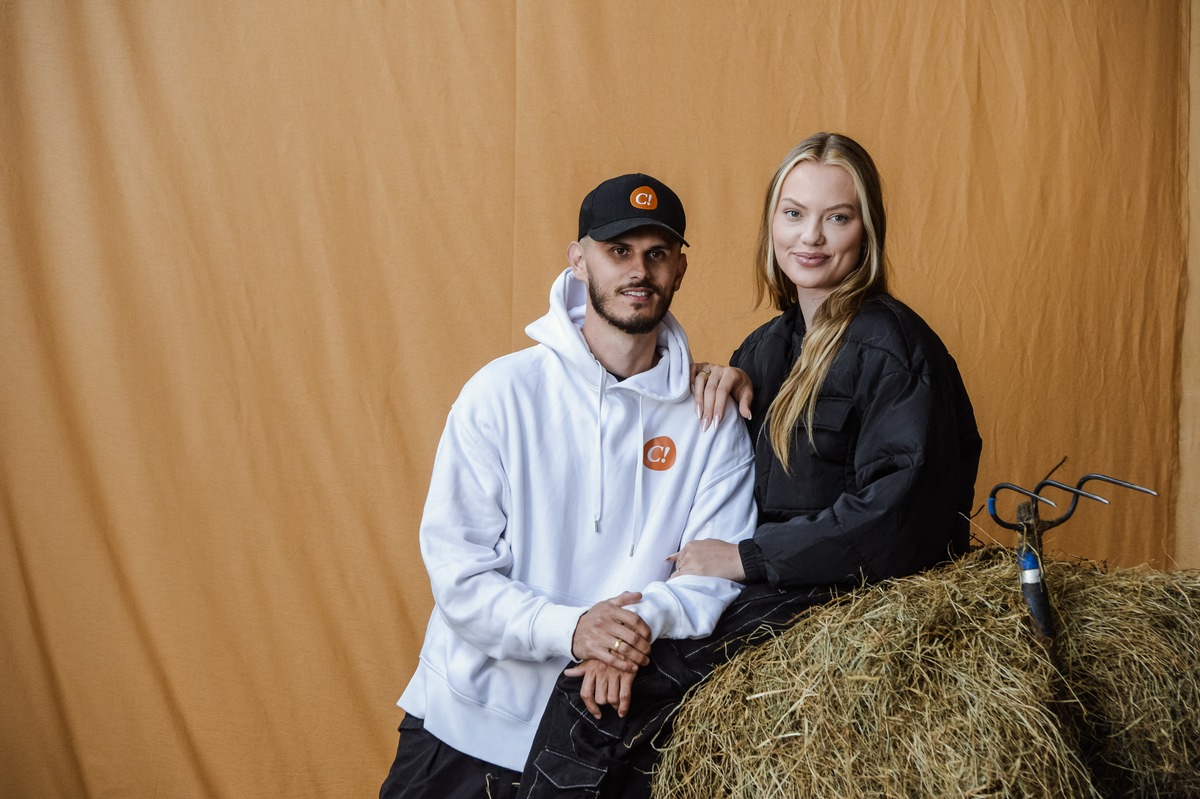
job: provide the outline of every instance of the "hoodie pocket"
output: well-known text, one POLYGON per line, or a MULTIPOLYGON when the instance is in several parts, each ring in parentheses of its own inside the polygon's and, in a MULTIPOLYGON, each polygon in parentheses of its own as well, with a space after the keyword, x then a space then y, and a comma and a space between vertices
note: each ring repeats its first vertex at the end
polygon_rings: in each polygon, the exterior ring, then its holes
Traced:
POLYGON ((548 686, 563 666, 558 662, 541 662, 494 659, 457 636, 438 613, 434 613, 427 638, 428 652, 422 655, 430 669, 441 675, 453 693, 462 699, 526 723, 536 720, 544 707, 548 686))

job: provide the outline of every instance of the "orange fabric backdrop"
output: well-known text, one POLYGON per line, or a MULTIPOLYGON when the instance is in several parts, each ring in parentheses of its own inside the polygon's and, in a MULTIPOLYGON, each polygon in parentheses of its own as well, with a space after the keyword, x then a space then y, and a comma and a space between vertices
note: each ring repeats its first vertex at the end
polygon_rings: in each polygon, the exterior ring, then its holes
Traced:
MULTIPOLYGON (((1100 470, 1159 488, 1160 500, 1113 490, 1111 508, 1087 507, 1051 538, 1058 549, 1119 564, 1200 565, 1196 531, 1175 522, 1181 460, 1179 402, 1198 387, 1180 355, 1196 334, 1186 311, 1190 6, 1173 2, 863 2, 659 3, 613 2, 79 3, 0 0, 0 704, 0 797, 205 797, 370 795, 382 778, 395 744, 396 698, 412 670, 431 601, 415 538, 434 450, 447 408, 468 376, 489 359, 527 344, 523 325, 544 311, 550 279, 563 267, 581 196, 605 176, 642 169, 676 187, 689 210, 690 270, 676 306, 698 357, 721 361, 769 311, 752 309, 750 261, 765 181, 790 145, 818 128, 849 132, 874 154, 884 176, 898 294, 931 321, 956 355, 974 399, 985 444, 979 495, 1001 479, 1030 485, 1066 454, 1065 479, 1100 470)), ((982 514, 979 537, 1010 541, 982 514)), ((1181 455, 1196 467, 1194 437, 1181 455)))

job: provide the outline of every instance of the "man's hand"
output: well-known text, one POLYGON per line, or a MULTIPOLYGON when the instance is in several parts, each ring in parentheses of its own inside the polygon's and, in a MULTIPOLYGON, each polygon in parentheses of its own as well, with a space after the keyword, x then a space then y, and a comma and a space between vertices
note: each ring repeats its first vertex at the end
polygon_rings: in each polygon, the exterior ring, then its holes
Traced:
POLYGON ((693 395, 702 430, 707 430, 710 425, 718 426, 728 398, 732 396, 737 404, 741 415, 746 419, 751 419, 750 407, 754 392, 751 380, 745 371, 735 367, 700 362, 692 364, 691 371, 693 395))
POLYGON ((583 677, 580 695, 588 710, 597 720, 601 719, 601 706, 606 704, 616 708, 619 716, 623 718, 629 710, 634 674, 630 672, 618 670, 596 660, 587 660, 575 666, 567 669, 564 673, 567 677, 583 677))
POLYGON ((667 557, 676 566, 671 578, 687 574, 720 577, 738 582, 745 581, 745 573, 737 545, 716 539, 703 539, 690 541, 679 552, 667 557))
POLYGON ((641 601, 642 595, 636 592, 626 592, 596 604, 579 618, 572 640, 572 654, 575 660, 582 661, 590 659, 598 660, 617 670, 630 673, 636 672, 638 666, 648 665, 649 660, 651 629, 634 611, 625 610, 623 606, 641 601))

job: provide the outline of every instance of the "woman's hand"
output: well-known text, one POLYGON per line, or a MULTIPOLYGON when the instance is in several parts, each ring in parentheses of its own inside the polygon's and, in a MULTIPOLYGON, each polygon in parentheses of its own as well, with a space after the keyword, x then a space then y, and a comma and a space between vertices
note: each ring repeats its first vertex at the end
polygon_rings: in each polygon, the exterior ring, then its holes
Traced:
POLYGON ((738 405, 741 416, 747 419, 751 418, 750 404, 753 397, 753 387, 747 373, 736 367, 701 362, 692 364, 691 373, 697 414, 701 421, 702 430, 707 430, 710 425, 718 426, 728 398, 732 396, 738 405))
POLYGON ((737 545, 716 539, 702 539, 689 542, 678 552, 666 558, 676 566, 671 578, 687 574, 703 576, 719 577, 738 582, 744 581, 745 573, 737 545))

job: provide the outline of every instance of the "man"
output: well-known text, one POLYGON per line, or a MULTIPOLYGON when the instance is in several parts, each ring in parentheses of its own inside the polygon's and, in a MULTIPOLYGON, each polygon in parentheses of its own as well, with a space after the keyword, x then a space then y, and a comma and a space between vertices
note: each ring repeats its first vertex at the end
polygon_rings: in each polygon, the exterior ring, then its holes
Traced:
POLYGON ((419 534, 435 600, 417 670, 398 703, 405 710, 397 756, 380 794, 384 799, 513 797, 540 718, 557 678, 572 660, 587 663, 583 690, 619 706, 627 704, 633 673, 649 663, 650 643, 659 638, 690 638, 707 635, 741 586, 725 579, 699 576, 670 577, 672 556, 688 541, 713 537, 736 543, 752 534, 755 522, 751 447, 741 424, 701 431, 690 397, 690 351, 683 331, 668 310, 687 268, 684 209, 674 191, 650 176, 632 173, 605 181, 583 199, 577 240, 568 246, 569 267, 552 286, 549 312, 525 330, 538 344, 490 363, 468 382, 446 419, 419 534))

